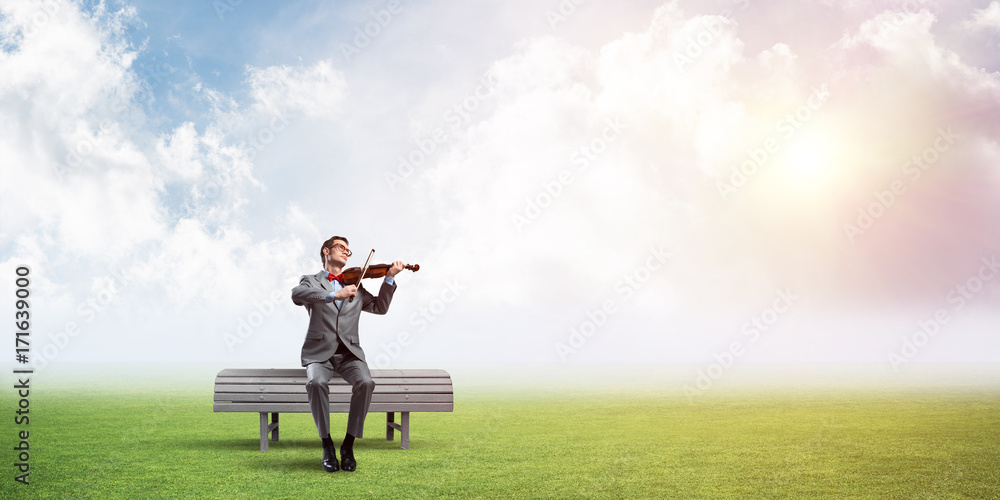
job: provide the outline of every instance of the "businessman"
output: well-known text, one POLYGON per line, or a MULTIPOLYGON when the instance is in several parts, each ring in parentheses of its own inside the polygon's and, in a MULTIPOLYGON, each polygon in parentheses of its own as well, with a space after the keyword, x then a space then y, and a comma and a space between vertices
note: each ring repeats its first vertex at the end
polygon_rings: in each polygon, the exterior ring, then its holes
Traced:
POLYGON ((352 451, 355 438, 363 438, 363 428, 375 385, 373 381, 359 339, 358 324, 361 311, 384 315, 388 310, 395 289, 394 276, 402 270, 404 265, 402 261, 393 262, 376 297, 360 286, 343 283, 342 272, 351 253, 347 238, 334 236, 322 244, 320 255, 325 269, 316 274, 302 276, 298 285, 292 291, 292 303, 305 306, 309 316, 309 323, 301 353, 301 362, 307 373, 306 388, 311 411, 323 446, 322 467, 328 472, 356 470, 356 461, 352 451), (341 460, 339 465, 330 432, 329 393, 328 382, 333 375, 339 375, 352 386, 352 391, 346 435, 340 449, 341 460))

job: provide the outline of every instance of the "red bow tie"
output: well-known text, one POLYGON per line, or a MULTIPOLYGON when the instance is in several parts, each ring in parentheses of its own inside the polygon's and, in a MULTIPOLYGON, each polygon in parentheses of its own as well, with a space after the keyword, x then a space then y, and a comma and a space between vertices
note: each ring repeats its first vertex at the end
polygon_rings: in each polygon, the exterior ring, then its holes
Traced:
POLYGON ((343 273, 335 275, 331 273, 328 273, 328 280, 331 282, 335 280, 336 280, 342 284, 343 284, 343 273))

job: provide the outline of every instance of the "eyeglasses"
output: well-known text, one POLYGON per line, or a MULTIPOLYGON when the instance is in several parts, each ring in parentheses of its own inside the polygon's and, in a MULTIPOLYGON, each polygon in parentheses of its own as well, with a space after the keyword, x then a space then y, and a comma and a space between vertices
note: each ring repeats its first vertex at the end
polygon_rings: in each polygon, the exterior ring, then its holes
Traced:
POLYGON ((331 246, 331 248, 335 251, 342 251, 346 253, 347 257, 349 257, 353 255, 351 251, 345 246, 341 244, 338 243, 331 246))

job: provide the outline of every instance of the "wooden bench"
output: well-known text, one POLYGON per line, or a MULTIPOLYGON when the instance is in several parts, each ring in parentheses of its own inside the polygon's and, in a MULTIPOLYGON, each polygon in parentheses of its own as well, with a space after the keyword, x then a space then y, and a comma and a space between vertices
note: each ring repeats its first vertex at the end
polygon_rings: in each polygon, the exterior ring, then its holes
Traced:
MULTIPOLYGON (((294 369, 225 369, 219 372, 215 381, 213 408, 215 412, 258 412, 260 416, 260 445, 262 453, 268 450, 267 434, 271 433, 271 441, 278 441, 279 413, 311 413, 305 388, 306 372, 304 368, 294 369)), ((409 449, 409 412, 453 412, 453 390, 450 376, 445 370, 370 370, 376 385, 369 412, 386 412, 386 440, 393 441, 395 429, 401 432, 401 449, 409 449), (402 414, 400 423, 395 422, 395 412, 402 414)), ((348 413, 352 387, 339 377, 333 377, 330 382, 330 412, 348 413)))

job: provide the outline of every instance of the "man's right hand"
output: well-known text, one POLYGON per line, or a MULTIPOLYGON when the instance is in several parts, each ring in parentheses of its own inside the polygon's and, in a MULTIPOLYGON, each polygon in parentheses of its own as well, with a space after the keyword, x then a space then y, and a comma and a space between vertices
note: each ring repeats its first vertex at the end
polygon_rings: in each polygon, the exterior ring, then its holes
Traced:
POLYGON ((357 285, 346 285, 341 289, 337 291, 334 295, 334 300, 343 300, 348 298, 353 297, 357 294, 357 285))

